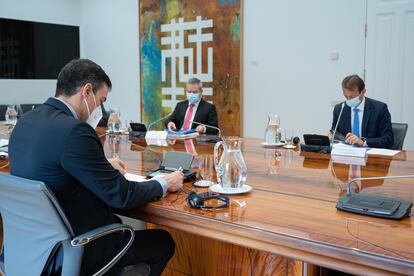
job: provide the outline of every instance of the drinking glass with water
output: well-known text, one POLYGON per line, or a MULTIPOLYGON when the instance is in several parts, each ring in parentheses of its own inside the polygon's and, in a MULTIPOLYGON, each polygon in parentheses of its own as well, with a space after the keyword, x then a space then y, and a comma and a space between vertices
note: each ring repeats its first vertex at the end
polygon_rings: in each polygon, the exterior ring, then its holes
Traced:
POLYGON ((7 108, 5 115, 6 124, 12 125, 16 125, 17 121, 17 117, 18 113, 17 114, 16 106, 14 105, 9 105, 7 108))

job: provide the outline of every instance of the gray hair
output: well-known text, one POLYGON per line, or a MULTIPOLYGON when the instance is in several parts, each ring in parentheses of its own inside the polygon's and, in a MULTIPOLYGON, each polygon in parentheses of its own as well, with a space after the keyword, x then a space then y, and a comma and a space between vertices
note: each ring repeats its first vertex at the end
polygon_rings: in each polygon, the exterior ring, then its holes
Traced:
POLYGON ((202 91, 202 83, 200 79, 193 77, 194 78, 190 78, 187 83, 188 84, 197 84, 199 88, 199 91, 203 92, 202 91))

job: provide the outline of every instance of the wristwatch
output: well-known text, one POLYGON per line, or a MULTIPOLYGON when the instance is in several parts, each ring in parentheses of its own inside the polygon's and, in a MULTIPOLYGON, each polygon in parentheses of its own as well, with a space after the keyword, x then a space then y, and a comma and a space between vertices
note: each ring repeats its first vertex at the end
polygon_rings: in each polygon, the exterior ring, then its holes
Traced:
POLYGON ((363 147, 367 147, 368 146, 366 140, 366 138, 364 137, 359 138, 363 141, 363 147))

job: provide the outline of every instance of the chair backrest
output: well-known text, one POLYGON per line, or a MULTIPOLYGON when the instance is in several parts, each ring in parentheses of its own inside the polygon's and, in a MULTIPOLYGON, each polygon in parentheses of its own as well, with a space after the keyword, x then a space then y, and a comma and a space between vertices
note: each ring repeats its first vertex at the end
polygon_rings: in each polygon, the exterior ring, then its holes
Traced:
POLYGON ((394 143, 392 147, 393 150, 402 150, 404 142, 407 132, 408 128, 408 124, 404 123, 392 123, 392 127, 394 138, 394 143))
POLYGON ((0 121, 5 121, 5 114, 7 109, 7 105, 0 105, 0 121))
POLYGON ((23 114, 32 110, 35 109, 41 105, 42 104, 20 104, 19 107, 21 114, 23 114))
MULTIPOLYGON (((60 242, 68 243, 67 240, 74 236, 73 232, 66 217, 55 198, 44 183, 0 173, 0 210, 3 220, 3 227, 4 237, 3 241, 4 251, 4 267, 6 276, 21 275, 40 275, 53 248, 60 242)), ((80 255, 84 252, 78 252, 80 255)))

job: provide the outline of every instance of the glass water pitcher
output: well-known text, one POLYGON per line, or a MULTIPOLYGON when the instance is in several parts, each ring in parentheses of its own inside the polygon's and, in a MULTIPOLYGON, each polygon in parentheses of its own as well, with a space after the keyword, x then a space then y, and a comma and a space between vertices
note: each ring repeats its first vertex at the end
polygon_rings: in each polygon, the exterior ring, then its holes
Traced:
POLYGON ((118 108, 114 108, 110 109, 110 114, 108 120, 107 126, 110 133, 117 133, 120 131, 121 125, 121 120, 120 113, 118 108))
POLYGON ((247 168, 241 151, 241 147, 242 139, 238 137, 223 137, 223 140, 215 144, 214 151, 214 161, 217 177, 218 184, 220 184, 223 189, 239 189, 245 184, 247 175, 247 168), (219 155, 219 149, 222 145, 223 151, 220 157, 219 155))
POLYGON ((280 143, 281 139, 280 120, 280 119, 279 115, 275 114, 268 114, 268 123, 265 132, 265 142, 270 145, 280 143))

